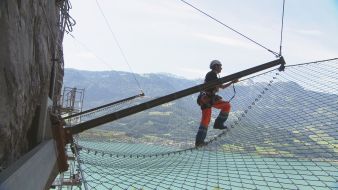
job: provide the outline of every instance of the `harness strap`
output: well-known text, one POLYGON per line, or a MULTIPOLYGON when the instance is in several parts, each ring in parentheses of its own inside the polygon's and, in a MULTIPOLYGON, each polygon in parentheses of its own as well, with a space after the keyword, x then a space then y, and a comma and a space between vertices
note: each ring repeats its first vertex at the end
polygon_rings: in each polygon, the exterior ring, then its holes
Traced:
POLYGON ((202 110, 209 108, 211 108, 215 102, 222 99, 222 97, 218 95, 214 94, 211 94, 207 92, 202 91, 204 92, 200 92, 199 96, 198 96, 197 100, 198 106, 199 104, 202 110))
POLYGON ((236 92, 235 86, 233 82, 232 85, 234 94, 233 95, 229 100, 230 103, 231 101, 231 100, 235 98, 236 92))

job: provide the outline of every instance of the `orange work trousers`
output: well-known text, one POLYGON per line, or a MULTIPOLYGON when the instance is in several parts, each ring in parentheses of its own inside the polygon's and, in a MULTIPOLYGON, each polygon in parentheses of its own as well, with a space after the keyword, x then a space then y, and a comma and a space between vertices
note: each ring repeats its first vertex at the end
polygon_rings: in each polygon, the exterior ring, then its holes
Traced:
MULTIPOLYGON (((224 113, 229 113, 231 108, 231 106, 229 102, 228 101, 224 101, 221 99, 215 101, 209 106, 213 106, 202 109, 202 116, 200 125, 206 127, 206 129, 209 125, 211 119, 212 107, 222 110, 220 111, 224 113)), ((201 98, 203 103, 208 103, 212 100, 208 99, 210 98, 206 96, 201 98)))

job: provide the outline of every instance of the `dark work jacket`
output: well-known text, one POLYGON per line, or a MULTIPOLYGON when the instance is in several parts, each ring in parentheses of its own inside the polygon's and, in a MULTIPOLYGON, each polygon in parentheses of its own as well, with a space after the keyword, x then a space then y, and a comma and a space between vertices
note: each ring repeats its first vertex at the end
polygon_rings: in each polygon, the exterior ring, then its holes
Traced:
MULTIPOLYGON (((222 99, 223 98, 215 94, 218 92, 218 87, 214 87, 214 88, 207 89, 199 94, 199 95, 197 99, 197 104, 200 105, 202 110, 209 108, 211 108, 214 103, 215 102, 222 99)), ((216 73, 212 71, 211 71, 206 74, 204 82, 206 83, 212 81, 219 79, 216 73)))
MULTIPOLYGON (((210 71, 206 74, 204 82, 205 83, 219 79, 218 78, 218 77, 216 73, 212 71, 210 71)), ((218 87, 213 87, 215 88, 206 89, 205 92, 206 92, 210 95, 214 95, 218 90, 218 87)))

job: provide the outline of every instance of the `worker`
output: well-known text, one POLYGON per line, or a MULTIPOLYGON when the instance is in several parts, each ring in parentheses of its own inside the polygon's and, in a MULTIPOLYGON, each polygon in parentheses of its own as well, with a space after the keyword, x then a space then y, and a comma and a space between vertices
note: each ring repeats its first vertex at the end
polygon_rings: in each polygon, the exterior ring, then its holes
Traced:
MULTIPOLYGON (((206 137, 209 124, 211 119, 212 107, 220 109, 220 112, 214 123, 213 128, 221 130, 227 129, 227 126, 224 124, 228 117, 231 107, 230 102, 222 100, 222 97, 216 94, 219 90, 219 88, 225 89, 233 83, 238 82, 238 79, 235 80, 228 83, 222 84, 212 88, 207 89, 204 91, 202 91, 198 97, 197 102, 200 106, 202 111, 202 116, 199 128, 196 137, 195 146, 198 147, 203 146, 206 144, 204 141, 206 137)), ((206 74, 204 82, 205 83, 219 79, 219 74, 222 70, 222 66, 221 62, 217 60, 213 60, 210 64, 210 71, 206 74)))

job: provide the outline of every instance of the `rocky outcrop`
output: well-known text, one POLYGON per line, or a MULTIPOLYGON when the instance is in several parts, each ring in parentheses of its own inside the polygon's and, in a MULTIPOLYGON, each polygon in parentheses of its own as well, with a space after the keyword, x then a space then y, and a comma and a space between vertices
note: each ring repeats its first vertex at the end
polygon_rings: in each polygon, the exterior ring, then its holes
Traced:
POLYGON ((42 101, 47 98, 49 93, 53 59, 55 55, 58 38, 60 32, 57 26, 58 14, 58 9, 55 1, 35 0, 1 0, 0 3, 0 101, 0 167, 5 168, 35 146, 37 142, 34 136, 37 129, 33 121, 35 119, 42 101))

